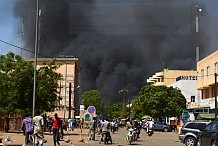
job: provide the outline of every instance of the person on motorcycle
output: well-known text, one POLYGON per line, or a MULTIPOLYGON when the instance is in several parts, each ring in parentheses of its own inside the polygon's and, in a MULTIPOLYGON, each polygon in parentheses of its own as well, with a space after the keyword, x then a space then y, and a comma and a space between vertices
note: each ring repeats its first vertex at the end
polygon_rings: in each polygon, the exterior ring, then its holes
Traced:
POLYGON ((112 142, 110 132, 110 121, 109 123, 108 119, 105 119, 102 123, 102 136, 100 142, 101 143, 103 135, 103 134, 107 133, 106 134, 109 138, 112 144, 112 142))
POLYGON ((147 124, 147 134, 149 131, 149 129, 153 131, 154 129, 154 121, 153 123, 152 119, 148 119, 147 124))
POLYGON ((111 130, 111 132, 114 132, 115 130, 115 122, 113 120, 110 124, 111 130))
POLYGON ((105 119, 103 123, 102 124, 102 130, 103 132, 107 132, 111 133, 108 131, 110 131, 109 127, 110 129, 110 121, 109 123, 108 119, 105 119))

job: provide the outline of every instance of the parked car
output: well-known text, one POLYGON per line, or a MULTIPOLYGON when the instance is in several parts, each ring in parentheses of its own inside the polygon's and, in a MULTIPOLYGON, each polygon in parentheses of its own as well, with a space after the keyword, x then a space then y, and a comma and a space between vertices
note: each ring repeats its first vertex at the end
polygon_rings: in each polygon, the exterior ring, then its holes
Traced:
POLYGON ((187 146, 196 146, 197 144, 197 140, 198 142, 199 135, 202 129, 203 130, 210 122, 208 121, 190 121, 186 123, 185 123, 181 129, 179 135, 179 140, 187 146))
POLYGON ((198 144, 198 146, 218 146, 218 121, 214 121, 212 122, 206 126, 207 127, 203 129, 199 135, 198 144))
POLYGON ((167 132, 172 130, 170 125, 164 124, 158 121, 154 121, 154 130, 158 131, 162 131, 167 132))

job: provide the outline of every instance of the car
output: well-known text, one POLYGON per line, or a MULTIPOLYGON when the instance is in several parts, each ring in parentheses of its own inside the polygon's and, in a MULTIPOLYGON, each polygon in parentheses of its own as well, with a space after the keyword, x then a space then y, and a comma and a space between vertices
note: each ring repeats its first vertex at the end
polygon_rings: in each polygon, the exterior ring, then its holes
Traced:
POLYGON ((218 146, 218 121, 213 121, 205 127, 201 132, 199 136, 198 143, 197 145, 200 146, 218 146))
POLYGON ((197 146, 197 142, 199 137, 199 135, 204 128, 211 122, 208 121, 189 121, 185 123, 181 129, 179 135, 179 140, 187 146, 197 146))
POLYGON ((154 121, 154 130, 157 131, 162 131, 167 132, 173 130, 170 128, 172 127, 166 124, 164 124, 158 121, 154 121))

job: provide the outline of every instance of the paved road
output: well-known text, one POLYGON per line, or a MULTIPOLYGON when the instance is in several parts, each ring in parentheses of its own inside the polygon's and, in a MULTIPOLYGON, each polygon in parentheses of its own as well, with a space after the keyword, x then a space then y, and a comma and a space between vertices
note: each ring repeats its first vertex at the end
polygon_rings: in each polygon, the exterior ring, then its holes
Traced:
MULTIPOLYGON (((156 132, 150 137, 146 135, 144 130, 142 130, 140 135, 140 139, 138 139, 138 141, 132 143, 132 145, 151 146, 186 146, 178 141, 178 134, 176 134, 173 132, 163 133, 165 132, 156 132)), ((75 131, 70 131, 68 137, 68 139, 71 141, 68 143, 67 144, 64 140, 60 142, 61 146, 73 146, 71 145, 78 146, 85 146, 83 145, 91 146, 104 145, 103 143, 99 144, 100 136, 101 135, 96 135, 96 141, 92 141, 88 140, 87 136, 88 130, 83 130, 82 139, 84 139, 84 142, 79 142, 80 136, 80 130, 78 129, 73 130, 75 131)), ((127 130, 123 128, 124 129, 119 129, 119 131, 114 133, 115 134, 111 134, 112 136, 113 144, 109 144, 107 145, 116 146, 124 146, 128 145, 127 141, 125 139, 127 132, 127 130)), ((11 136, 12 139, 15 140, 13 143, 24 143, 24 136, 20 133, 7 133, 9 134, 2 133, 1 135, 0 133, 0 138, 3 138, 7 136, 11 136)), ((47 132, 45 136, 48 141, 48 142, 43 145, 45 146, 52 146, 53 144, 53 136, 49 134, 47 132)), ((67 139, 67 135, 63 138, 66 140, 67 139)))

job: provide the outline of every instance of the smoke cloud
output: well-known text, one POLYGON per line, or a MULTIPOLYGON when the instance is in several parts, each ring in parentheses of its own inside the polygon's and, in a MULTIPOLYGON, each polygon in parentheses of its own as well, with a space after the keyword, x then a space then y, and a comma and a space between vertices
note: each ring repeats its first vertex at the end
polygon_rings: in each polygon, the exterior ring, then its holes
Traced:
MULTIPOLYGON (((94 89, 98 89, 104 98, 110 102, 118 100, 118 91, 121 89, 128 89, 131 97, 136 96, 141 87, 146 84, 146 79, 154 73, 163 69, 163 61, 166 68, 173 69, 195 69, 195 4, 190 0, 100 0, 40 0, 40 8, 42 12, 40 27, 40 48, 39 53, 45 56, 54 57, 58 57, 61 55, 73 55, 79 58, 82 68, 81 74, 82 90, 84 91, 94 89)), ((35 27, 35 1, 25 0, 20 0, 16 2, 14 9, 15 17, 19 17, 24 16, 25 46, 31 50, 34 50, 35 27)), ((216 50, 217 41, 213 41, 216 35, 212 35, 214 29, 216 25, 214 25, 218 19, 210 21, 212 19, 210 15, 216 8, 211 6, 209 3, 200 3, 207 12, 202 15, 201 33, 202 37, 200 46, 201 58, 210 52, 216 50), (212 22, 208 24, 203 22, 212 22)), ((218 13, 211 15, 214 18, 218 13)), ((26 56, 34 56, 27 53, 26 56)))

